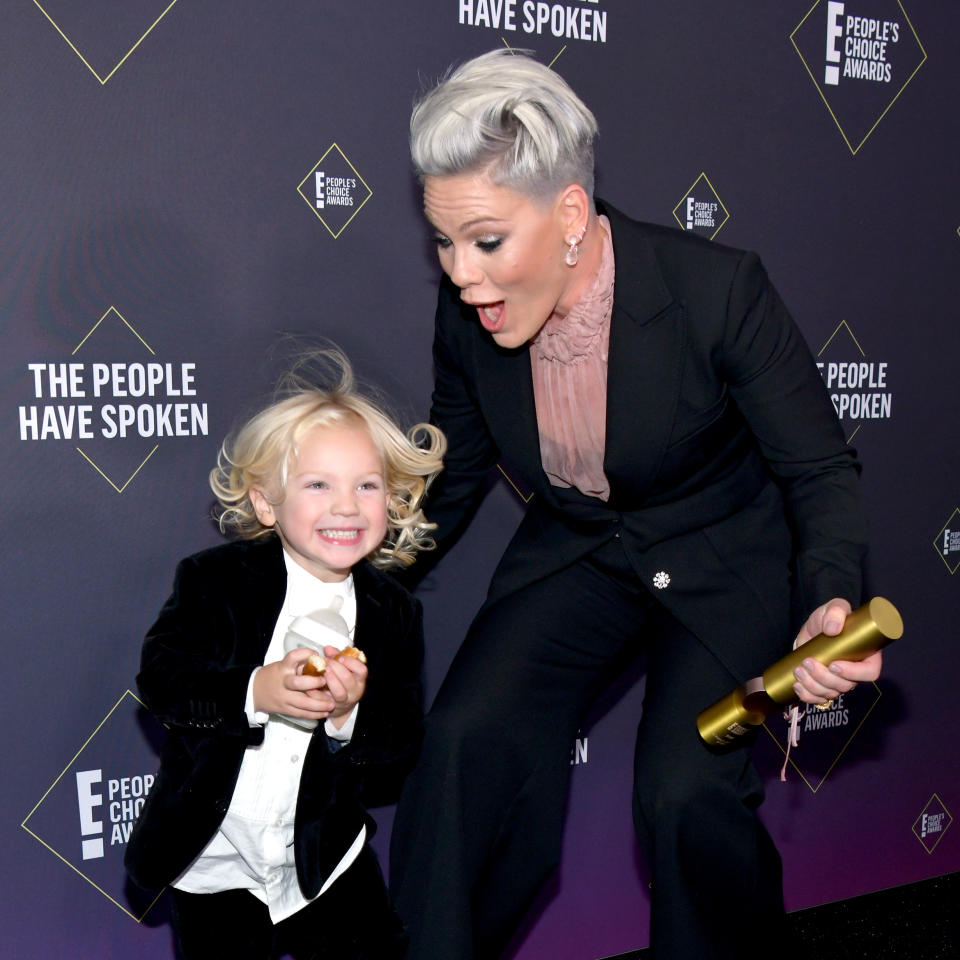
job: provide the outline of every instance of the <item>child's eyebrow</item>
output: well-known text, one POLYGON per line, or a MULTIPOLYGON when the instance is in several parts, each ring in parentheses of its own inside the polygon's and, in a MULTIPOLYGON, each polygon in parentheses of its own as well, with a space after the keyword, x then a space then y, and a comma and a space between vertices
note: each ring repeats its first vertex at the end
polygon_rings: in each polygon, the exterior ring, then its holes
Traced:
MULTIPOLYGON (((315 477, 328 477, 332 475, 330 471, 312 470, 305 470, 289 473, 290 478, 315 477)), ((355 478, 376 477, 384 479, 386 475, 385 469, 374 469, 362 472, 355 474, 355 478)))

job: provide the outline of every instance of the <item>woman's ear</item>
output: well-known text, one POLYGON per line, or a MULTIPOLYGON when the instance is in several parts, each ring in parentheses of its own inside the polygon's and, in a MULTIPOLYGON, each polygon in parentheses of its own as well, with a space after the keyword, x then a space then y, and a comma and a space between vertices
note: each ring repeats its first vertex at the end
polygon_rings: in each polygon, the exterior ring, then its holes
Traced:
POLYGON ((565 237, 577 235, 581 236, 588 224, 592 208, 589 198, 583 187, 578 184, 570 184, 560 192, 557 203, 557 208, 565 237))
POLYGON ((275 525, 276 521, 276 517, 272 505, 267 498, 264 492, 259 488, 253 486, 250 490, 250 499, 255 511, 257 518, 262 525, 266 527, 271 527, 275 525))

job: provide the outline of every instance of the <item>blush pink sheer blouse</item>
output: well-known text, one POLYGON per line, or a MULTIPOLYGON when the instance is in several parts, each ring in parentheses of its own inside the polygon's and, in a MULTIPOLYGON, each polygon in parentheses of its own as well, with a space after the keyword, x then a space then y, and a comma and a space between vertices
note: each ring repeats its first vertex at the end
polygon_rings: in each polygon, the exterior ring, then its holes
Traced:
POLYGON ((602 262, 594 281, 565 316, 552 315, 531 343, 530 352, 542 465, 552 486, 575 487, 583 493, 607 501, 611 490, 603 469, 605 445, 608 347, 614 288, 614 258, 609 220, 601 215, 598 220, 603 232, 602 262))

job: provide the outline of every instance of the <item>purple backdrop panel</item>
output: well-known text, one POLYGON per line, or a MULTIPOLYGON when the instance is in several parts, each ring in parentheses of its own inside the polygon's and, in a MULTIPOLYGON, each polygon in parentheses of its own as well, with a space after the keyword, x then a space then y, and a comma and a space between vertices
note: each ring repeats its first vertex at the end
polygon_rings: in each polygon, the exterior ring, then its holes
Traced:
MULTIPOLYGON (((960 756, 951 671, 960 563, 960 454, 956 440, 956 279, 960 256, 956 110, 955 43, 960 11, 946 0, 807 0, 776 4, 594 0, 431 0, 415 5, 372 0, 336 5, 150 0, 40 1, 6 5, 0 37, 4 255, 0 278, 0 384, 5 490, 2 700, 9 706, 3 765, 7 860, 0 913, 10 956, 171 957, 167 904, 129 889, 120 864, 129 824, 154 772, 160 729, 133 697, 141 637, 168 593, 176 560, 217 541, 206 478, 225 432, 266 395, 287 354, 285 334, 332 338, 411 420, 426 415, 431 385, 431 329, 438 273, 406 155, 405 134, 412 97, 451 63, 501 45, 530 48, 571 82, 599 118, 598 192, 629 213, 758 251, 816 355, 847 436, 859 450, 872 522, 871 587, 901 607, 907 632, 887 653, 885 676, 806 725, 782 783, 784 723, 773 717, 758 741, 757 762, 769 785, 763 815, 784 854, 787 904, 797 909, 959 869, 960 756)), ((517 960, 564 956, 593 960, 647 943, 647 877, 631 835, 629 762, 643 695, 639 668, 603 697, 571 748, 572 776, 562 866, 513 947, 517 960)), ((510 485, 498 478, 472 528, 420 590, 426 607, 428 693, 435 692, 524 507, 510 485)), ((385 810, 376 848, 384 852, 392 813, 385 810)))

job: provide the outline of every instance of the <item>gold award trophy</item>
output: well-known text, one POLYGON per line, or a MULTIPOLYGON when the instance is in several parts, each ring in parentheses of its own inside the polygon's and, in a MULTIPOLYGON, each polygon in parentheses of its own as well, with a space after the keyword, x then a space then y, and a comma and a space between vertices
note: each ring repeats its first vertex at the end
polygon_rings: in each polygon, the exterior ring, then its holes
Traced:
POLYGON ((827 666, 836 660, 860 661, 903 635, 902 617, 892 603, 881 597, 875 597, 847 616, 843 630, 835 636, 818 635, 766 669, 761 677, 757 677, 738 687, 700 713, 696 720, 701 739, 713 747, 731 743, 754 726, 761 725, 769 714, 790 704, 796 699, 793 689, 795 680, 794 671, 805 658, 812 657, 827 666))

